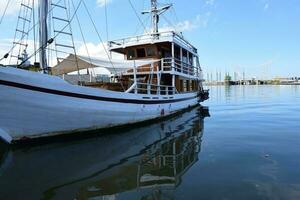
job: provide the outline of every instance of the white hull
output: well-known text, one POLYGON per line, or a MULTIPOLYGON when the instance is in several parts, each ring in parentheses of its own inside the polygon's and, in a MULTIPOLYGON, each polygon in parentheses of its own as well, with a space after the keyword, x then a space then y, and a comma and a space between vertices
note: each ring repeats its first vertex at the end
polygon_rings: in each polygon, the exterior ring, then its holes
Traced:
POLYGON ((54 135, 70 133, 76 131, 99 129, 135 123, 160 117, 169 115, 191 106, 198 104, 198 100, 197 93, 191 93, 162 96, 135 94, 120 92, 116 92, 72 85, 57 77, 22 70, 8 67, 0 67, 0 137, 7 142, 11 142, 15 140, 50 136, 54 135))

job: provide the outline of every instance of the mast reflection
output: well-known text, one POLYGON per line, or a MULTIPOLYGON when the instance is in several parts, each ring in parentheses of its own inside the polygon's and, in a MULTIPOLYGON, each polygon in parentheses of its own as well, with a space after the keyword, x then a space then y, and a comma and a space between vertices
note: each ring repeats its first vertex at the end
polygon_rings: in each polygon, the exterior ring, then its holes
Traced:
POLYGON ((0 170, 0 192, 3 197, 18 199, 25 196, 31 199, 143 199, 173 199, 173 192, 180 183, 187 170, 198 161, 198 155, 201 149, 201 140, 203 133, 203 120, 206 115, 199 107, 164 121, 121 133, 77 141, 59 143, 33 147, 4 151, 7 159, 2 159, 0 170))

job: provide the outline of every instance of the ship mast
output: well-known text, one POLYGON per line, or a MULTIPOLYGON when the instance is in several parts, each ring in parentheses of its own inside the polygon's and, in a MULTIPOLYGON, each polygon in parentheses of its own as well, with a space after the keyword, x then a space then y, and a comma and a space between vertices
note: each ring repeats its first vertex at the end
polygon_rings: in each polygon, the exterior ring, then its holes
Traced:
POLYGON ((158 34, 158 28, 159 16, 157 6, 157 0, 151 0, 151 7, 152 23, 152 33, 154 34, 158 34))
POLYGON ((143 11, 142 14, 151 14, 152 20, 152 34, 154 35, 158 35, 159 31, 158 30, 159 16, 166 11, 173 5, 171 4, 169 4, 159 8, 158 5, 157 0, 151 0, 151 10, 149 11, 143 11))
POLYGON ((43 72, 44 73, 48 73, 47 55, 46 46, 47 48, 48 34, 48 23, 47 25, 48 17, 48 12, 49 0, 39 0, 39 50, 40 48, 39 54, 40 66, 43 72))

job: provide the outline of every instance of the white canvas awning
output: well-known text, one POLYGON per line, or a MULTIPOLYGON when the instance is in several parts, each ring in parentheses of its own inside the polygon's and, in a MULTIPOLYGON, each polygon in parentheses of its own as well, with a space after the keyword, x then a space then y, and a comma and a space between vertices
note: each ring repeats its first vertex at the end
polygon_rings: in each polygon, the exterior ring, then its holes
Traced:
POLYGON ((134 64, 137 67, 148 65, 158 61, 157 60, 137 61, 131 61, 121 60, 123 61, 117 60, 113 60, 97 58, 93 58, 85 56, 81 56, 77 55, 77 57, 78 67, 76 63, 76 59, 75 55, 71 54, 70 55, 51 69, 53 75, 60 75, 69 73, 77 71, 78 69, 81 70, 91 68, 103 68, 107 69, 110 73, 115 74, 119 74, 127 71, 130 69, 134 68, 134 64))

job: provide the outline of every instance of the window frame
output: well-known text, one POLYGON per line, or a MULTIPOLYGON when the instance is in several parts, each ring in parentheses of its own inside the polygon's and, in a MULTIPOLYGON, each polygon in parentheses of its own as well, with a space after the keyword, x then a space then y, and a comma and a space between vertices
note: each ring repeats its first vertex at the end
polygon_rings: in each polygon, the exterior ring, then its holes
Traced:
POLYGON ((137 57, 135 49, 131 49, 131 48, 127 50, 127 60, 131 60, 137 57), (132 52, 133 54, 133 56, 131 57, 129 56, 129 52, 132 52))

